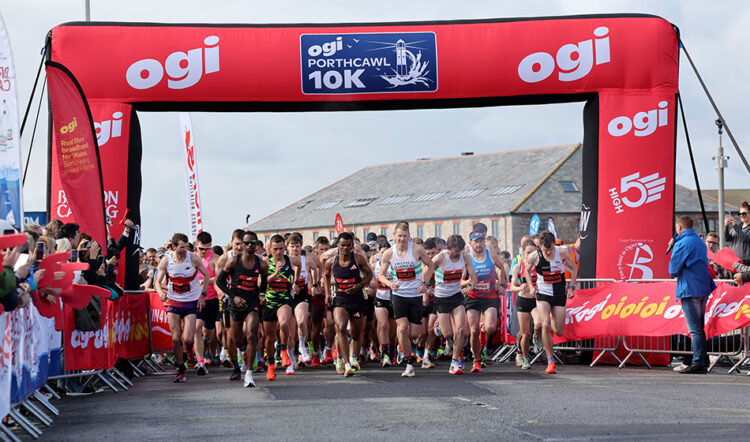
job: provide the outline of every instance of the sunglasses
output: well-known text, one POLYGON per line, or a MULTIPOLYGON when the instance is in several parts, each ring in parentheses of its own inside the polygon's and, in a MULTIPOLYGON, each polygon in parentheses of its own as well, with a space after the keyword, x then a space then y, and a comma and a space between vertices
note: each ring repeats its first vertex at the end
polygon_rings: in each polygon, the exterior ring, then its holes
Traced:
POLYGON ((244 240, 242 241, 245 245, 249 245, 253 243, 255 241, 251 240, 245 241, 244 240))
POLYGON ((742 217, 748 215, 748 212, 739 212, 739 216, 742 217))
POLYGON ((205 251, 213 249, 210 246, 208 247, 198 247, 198 249, 205 251))

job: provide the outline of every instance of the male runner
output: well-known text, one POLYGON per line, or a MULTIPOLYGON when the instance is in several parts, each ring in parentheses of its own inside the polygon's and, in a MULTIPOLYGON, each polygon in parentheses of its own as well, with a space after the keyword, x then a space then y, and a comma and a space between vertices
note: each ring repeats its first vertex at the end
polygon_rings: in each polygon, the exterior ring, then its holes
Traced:
POLYGON ((541 324, 537 309, 537 305, 535 297, 531 295, 530 288, 537 285, 537 275, 535 270, 531 272, 531 281, 529 282, 525 276, 525 267, 526 259, 535 254, 538 250, 533 241, 529 238, 522 248, 523 254, 521 258, 515 265, 512 270, 512 282, 510 290, 516 293, 516 304, 517 314, 519 321, 519 330, 517 338, 518 345, 521 351, 520 365, 522 369, 527 370, 531 368, 529 361, 529 351, 531 338, 530 325, 530 319, 533 319, 535 336, 541 328, 541 324))
MULTIPOLYGON (((278 328, 281 345, 282 365, 287 367, 285 375, 295 375, 294 334, 295 321, 292 309, 293 298, 297 288, 296 281, 299 275, 301 264, 300 257, 291 257, 285 254, 285 242, 283 237, 279 235, 273 235, 270 239, 268 246, 270 254, 264 259, 268 266, 268 283, 264 298, 265 304, 262 317, 264 330, 266 352, 270 360, 274 352, 274 339, 278 328)), ((269 382, 275 380, 275 365, 269 362, 266 378, 269 382)))
MULTIPOLYGON (((325 295, 320 286, 320 277, 325 272, 321 270, 315 283, 318 284, 317 291, 312 292, 311 308, 312 338, 314 352, 312 360, 311 367, 321 367, 321 341, 320 336, 324 329, 324 325, 323 321, 326 317, 327 309, 325 303, 325 295)), ((316 264, 317 268, 321 269, 322 265, 319 258, 330 248, 328 238, 321 236, 314 242, 313 255, 317 261, 316 264)), ((323 358, 326 363, 333 363, 333 359, 329 348, 335 336, 335 329, 331 327, 332 334, 328 335, 328 329, 326 326, 326 346, 323 358)))
POLYGON ((157 280, 155 286, 161 300, 164 304, 172 336, 173 349, 178 373, 172 382, 186 382, 186 375, 187 367, 183 359, 183 353, 186 348, 192 348, 195 332, 196 311, 204 309, 208 283, 210 277, 200 257, 188 251, 188 239, 186 235, 181 233, 175 233, 171 240, 172 252, 167 253, 158 265, 157 280), (168 280, 167 291, 162 286, 164 280, 168 280), (198 271, 203 275, 203 281, 198 281, 198 271), (182 325, 184 319, 184 330, 182 325))
POLYGON ((353 235, 348 232, 343 232, 338 236, 337 254, 333 259, 326 262, 324 284, 326 296, 326 304, 333 306, 333 312, 336 325, 336 340, 337 352, 336 369, 339 374, 350 376, 354 374, 354 368, 359 366, 358 358, 365 304, 363 288, 367 286, 372 279, 373 275, 365 257, 353 252, 354 240, 353 235), (331 288, 331 277, 335 280, 335 293, 331 288), (351 323, 351 334, 346 328, 351 323), (349 339, 350 335, 352 341, 350 350, 349 339), (349 361, 345 361, 346 355, 349 355, 349 361))
MULTIPOLYGON (((255 255, 255 249, 250 239, 246 245, 237 235, 233 235, 232 244, 233 254, 221 270, 217 278, 217 283, 223 292, 228 295, 228 308, 230 316, 231 326, 230 354, 236 354, 236 343, 247 341, 244 359, 249 366, 254 359, 258 340, 259 311, 260 307, 260 293, 266 288, 268 271, 266 262, 255 255), (231 286, 227 282, 227 276, 231 276, 231 286)), ((244 380, 244 387, 255 387, 255 383, 252 377, 252 369, 246 369, 244 380)), ((234 364, 234 368, 229 380, 239 380, 241 376, 241 371, 238 364, 234 364)))
POLYGON ((298 347, 300 355, 300 363, 309 364, 311 360, 307 345, 308 332, 310 325, 309 320, 313 293, 319 292, 318 276, 319 266, 319 261, 302 253, 302 236, 298 233, 292 233, 286 240, 288 252, 291 257, 299 257, 301 261, 301 265, 299 277, 297 281, 297 292, 293 301, 293 309, 297 324, 297 334, 299 341, 298 347))
POLYGON ((556 364, 554 359, 552 331, 558 336, 563 336, 565 321, 565 314, 566 296, 571 299, 574 295, 574 288, 577 277, 577 268, 566 247, 555 246, 555 236, 551 232, 545 231, 539 235, 540 250, 527 258, 524 270, 524 276, 528 282, 532 279, 530 272, 533 267, 536 271, 537 275, 541 277, 537 282, 537 287, 530 287, 530 294, 536 296, 538 314, 542 329, 542 341, 548 364, 545 373, 550 374, 556 373, 556 364), (570 267, 571 279, 567 286, 564 273, 566 265, 570 267))
MULTIPOLYGON (((437 315, 434 304, 435 292, 435 286, 436 282, 434 273, 427 285, 428 304, 424 307, 420 339, 423 346, 422 367, 424 369, 434 368, 435 364, 431 360, 431 353, 435 345, 436 339, 435 333, 433 328, 437 319, 437 315)), ((432 239, 428 239, 423 242, 423 246, 428 257, 431 261, 438 254, 437 243, 432 239)))
MULTIPOLYGON (((218 316, 219 305, 218 294, 215 287, 216 265, 219 257, 215 255, 212 249, 212 238, 209 232, 203 231, 197 234, 195 246, 202 261, 210 276, 207 287, 207 293, 205 307, 197 312, 196 317, 196 326, 194 350, 197 358, 197 375, 202 376, 209 373, 205 366, 204 356, 206 343, 210 344, 217 339, 216 332, 216 320, 218 316)), ((202 279, 201 275, 198 276, 202 279)))
POLYGON ((465 251, 465 242, 460 235, 455 234, 448 237, 446 249, 432 258, 435 268, 435 307, 440 325, 442 335, 448 340, 453 340, 453 346, 452 358, 449 373, 453 375, 464 374, 460 364, 461 352, 464 346, 464 328, 466 317, 462 288, 470 289, 478 280, 470 259, 465 251), (464 274, 468 275, 468 279, 462 280, 464 274))
MULTIPOLYGON (((375 288, 375 312, 377 323, 377 337, 379 344, 379 356, 382 367, 388 367, 392 364, 389 354, 391 340, 395 337, 396 326, 391 297, 391 292, 389 287, 384 284, 378 278, 374 278, 371 282, 371 288, 375 288)), ((391 247, 386 237, 381 237, 376 239, 377 249, 377 254, 373 255, 370 266, 374 268, 374 274, 379 275, 380 271, 382 256, 386 250, 391 247)), ((386 270, 386 274, 390 276, 390 270, 386 270)))
POLYGON ((484 339, 480 340, 480 332, 484 334, 488 342, 497 330, 499 305, 497 288, 498 280, 506 280, 503 265, 504 259, 486 246, 485 241, 486 226, 482 223, 475 223, 470 238, 470 249, 469 256, 477 277, 477 283, 473 285, 465 299, 465 305, 470 331, 470 344, 474 359, 474 363, 471 373, 481 373, 481 355, 485 344, 484 339))
POLYGON ((407 366, 401 376, 408 377, 413 377, 415 373, 413 368, 414 358, 411 353, 411 340, 419 336, 419 327, 422 322, 423 305, 428 305, 427 287, 426 282, 430 280, 434 269, 433 263, 428 257, 423 247, 415 244, 410 240, 409 227, 408 223, 403 221, 396 224, 394 233, 395 239, 395 246, 385 251, 382 256, 379 277, 380 282, 391 289, 394 314, 396 320, 398 340, 407 366), (391 272, 390 276, 386 273, 390 267, 391 272), (423 265, 428 268, 423 272, 423 265))

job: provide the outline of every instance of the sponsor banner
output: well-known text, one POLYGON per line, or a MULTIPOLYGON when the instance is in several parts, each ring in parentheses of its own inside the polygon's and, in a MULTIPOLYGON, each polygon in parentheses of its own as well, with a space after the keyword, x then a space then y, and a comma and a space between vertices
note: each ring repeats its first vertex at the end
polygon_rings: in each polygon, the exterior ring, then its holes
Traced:
POLYGON ((12 357, 11 336, 7 320, 8 314, 2 313, 0 316, 0 334, 2 341, 2 352, 0 355, 0 416, 4 417, 10 412, 10 394, 12 374, 12 357))
POLYGON ((55 26, 52 30, 50 58, 66 65, 78 76, 88 97, 123 102, 284 102, 321 101, 334 94, 340 100, 379 100, 444 99, 578 93, 615 88, 641 90, 659 88, 676 92, 678 81, 678 38, 670 22, 657 17, 633 16, 606 16, 598 17, 487 22, 360 25, 274 26, 166 26, 152 25, 110 26, 97 23, 55 26), (90 54, 97 54, 97 63, 91 64, 90 54))
POLYGON ((387 33, 305 34, 300 36, 302 87, 303 94, 356 94, 382 92, 435 92, 438 88, 438 77, 436 36, 434 32, 387 33))
MULTIPOLYGON (((679 334, 687 335, 688 331, 680 303, 675 299, 676 281, 636 284, 632 283, 616 282, 603 287, 583 290, 576 290, 574 298, 568 300, 566 308, 566 323, 563 337, 555 339, 559 342, 611 336, 667 336, 679 334)), ((720 282, 708 300, 705 328, 707 338, 726 333, 750 324, 750 286, 736 287, 720 282)))
POLYGON ((19 123, 16 84, 16 74, 14 69, 12 52, 8 34, 4 21, 0 15, 0 196, 0 217, 12 225, 21 227, 24 219, 21 175, 20 168, 21 160, 19 123))
MULTIPOLYGON (((60 374, 60 333, 55 330, 54 319, 42 317, 34 305, 32 305, 3 314, 5 323, 3 347, 4 351, 3 363, 9 362, 10 375, 9 394, 3 398, 9 398, 12 405, 23 401, 35 390, 41 388, 46 382, 48 377, 60 374)), ((3 383, 7 380, 6 366, 4 364, 2 376, 4 394, 8 386, 3 383)))
POLYGON ((337 212, 335 219, 334 226, 336 231, 339 235, 344 232, 344 226, 342 216, 338 213, 337 212))
POLYGON ((597 253, 596 274, 597 278, 634 279, 667 278, 668 258, 662 251, 672 234, 674 202, 674 138, 675 104, 674 93, 626 94, 600 93, 599 166, 597 253))
POLYGON ((88 369, 105 369, 113 367, 118 358, 137 358, 149 353, 148 317, 148 298, 145 294, 123 296, 114 301, 103 300, 101 315, 101 328, 96 331, 80 331, 75 329, 74 310, 70 305, 64 305, 65 370, 88 369))
POLYGON ((532 236, 536 235, 539 231, 540 225, 541 224, 539 216, 535 214, 532 217, 529 224, 529 235, 532 236))
POLYGON ((194 242, 198 233, 203 230, 199 184, 198 177, 198 170, 194 137, 189 113, 180 113, 179 116, 185 164, 185 175, 187 198, 187 202, 189 225, 189 233, 190 241, 194 242))
POLYGON ((150 298, 151 318, 152 348, 153 352, 172 352, 172 344, 171 331, 168 323, 166 311, 162 302, 159 297, 158 293, 154 292, 148 292, 150 298))
POLYGON ((730 248, 723 248, 715 254, 709 249, 707 249, 707 255, 710 260, 735 274, 733 267, 733 265, 741 261, 734 251, 730 248))
POLYGON ((88 233, 97 242, 104 247, 106 243, 106 226, 100 163, 91 114, 80 86, 70 72, 64 66, 51 62, 47 62, 46 69, 52 124, 51 130, 52 154, 56 159, 56 167, 52 167, 52 181, 59 180, 61 189, 65 191, 66 201, 80 226, 81 231, 88 233))
POLYGON ((48 223, 47 217, 47 213, 43 211, 32 211, 34 212, 24 211, 24 225, 35 224, 40 226, 44 226, 48 223))

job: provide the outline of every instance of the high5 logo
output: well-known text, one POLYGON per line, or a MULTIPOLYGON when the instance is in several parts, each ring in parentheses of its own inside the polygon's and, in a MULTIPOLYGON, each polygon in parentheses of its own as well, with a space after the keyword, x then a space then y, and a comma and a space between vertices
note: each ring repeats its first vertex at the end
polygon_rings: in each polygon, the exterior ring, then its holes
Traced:
POLYGON ((615 212, 619 214, 624 211, 623 205, 632 208, 638 208, 645 204, 651 203, 660 199, 665 189, 666 177, 660 177, 658 172, 641 178, 638 172, 622 178, 619 190, 615 187, 609 189, 610 196, 615 212), (636 199, 630 199, 635 195, 639 197, 636 199))

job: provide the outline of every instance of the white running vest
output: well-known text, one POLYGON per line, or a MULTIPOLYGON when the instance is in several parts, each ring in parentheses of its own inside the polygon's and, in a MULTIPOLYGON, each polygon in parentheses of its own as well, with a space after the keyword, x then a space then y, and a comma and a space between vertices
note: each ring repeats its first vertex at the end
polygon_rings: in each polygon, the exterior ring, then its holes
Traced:
POLYGON ((407 252, 404 258, 399 257, 397 251, 397 246, 393 246, 393 251, 391 263, 391 280, 397 280, 399 287, 398 291, 392 294, 403 297, 419 297, 423 295, 417 291, 422 284, 422 265, 421 261, 415 259, 413 255, 413 243, 409 240, 407 252))
POLYGON ((447 250, 441 251, 445 256, 445 260, 444 267, 435 270, 435 280, 436 284, 435 291, 435 297, 442 298, 446 298, 461 292, 461 280, 465 264, 462 252, 458 261, 454 263, 451 259, 447 250))
POLYGON ((200 281, 198 277, 198 269, 192 264, 191 257, 191 253, 188 251, 183 262, 179 263, 175 261, 173 256, 175 252, 168 253, 167 277, 169 281, 167 297, 180 302, 188 302, 197 301, 201 294, 202 289, 200 281))

